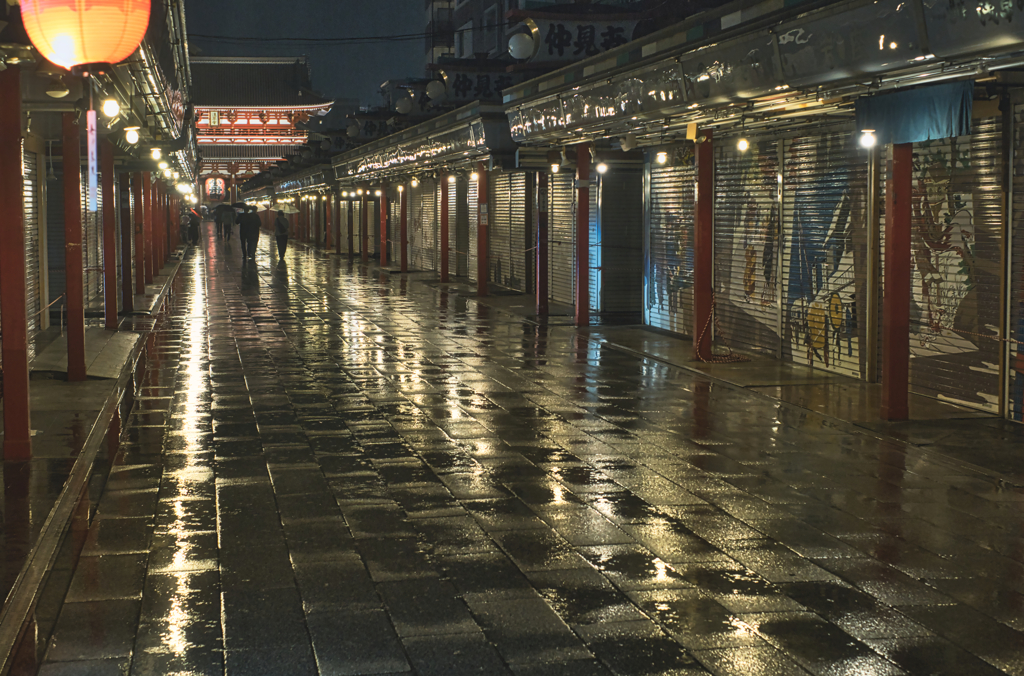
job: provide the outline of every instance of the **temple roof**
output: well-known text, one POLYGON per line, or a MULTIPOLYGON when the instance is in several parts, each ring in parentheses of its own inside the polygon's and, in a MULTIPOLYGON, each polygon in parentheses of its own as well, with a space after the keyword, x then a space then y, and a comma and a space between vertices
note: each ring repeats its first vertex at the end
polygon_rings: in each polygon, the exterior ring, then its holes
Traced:
POLYGON ((309 68, 304 57, 285 58, 261 57, 192 57, 191 66, 193 99, 196 107, 250 107, 309 106, 330 103, 312 90, 309 68))

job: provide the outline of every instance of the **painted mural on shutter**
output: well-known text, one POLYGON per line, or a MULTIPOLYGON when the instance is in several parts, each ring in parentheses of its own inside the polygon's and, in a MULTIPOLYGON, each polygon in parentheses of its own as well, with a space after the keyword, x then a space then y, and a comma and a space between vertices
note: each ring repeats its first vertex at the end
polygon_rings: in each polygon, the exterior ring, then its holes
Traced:
POLYGON ((448 190, 447 194, 449 222, 448 226, 449 240, 448 244, 449 250, 449 277, 464 275, 465 255, 458 252, 466 250, 459 247, 458 204, 459 186, 462 180, 458 176, 456 181, 448 184, 448 190), (460 268, 460 260, 462 265, 460 268))
POLYGON ((778 158, 777 141, 752 143, 746 152, 740 152, 732 142, 726 141, 715 148, 714 250, 716 314, 721 332, 715 334, 716 342, 741 351, 776 354, 779 346, 778 314, 778 258, 779 250, 778 158))
POLYGON ((856 291, 861 288, 866 266, 866 197, 867 153, 857 147, 849 130, 794 138, 785 142, 783 220, 783 353, 786 360, 860 378, 865 368, 860 348, 865 343, 863 313, 857 302, 856 291))
POLYGON ((910 391, 997 413, 1000 384, 999 373, 1002 347, 998 334, 1003 312, 1000 302, 1003 273, 1001 259, 1004 168, 1002 153, 1002 126, 998 117, 974 119, 972 136, 915 143, 912 209, 912 289, 910 315, 910 391))
POLYGON ((603 177, 593 170, 590 175, 589 204, 588 216, 589 220, 588 229, 589 250, 587 267, 589 302, 590 313, 598 313, 603 309, 602 298, 602 265, 603 255, 602 232, 602 216, 601 212, 602 202, 601 196, 604 183, 603 177))
POLYGON ((26 150, 23 145, 23 204, 26 290, 26 303, 28 346, 28 358, 30 362, 35 356, 35 339, 39 332, 41 325, 40 313, 42 306, 41 298, 42 278, 40 247, 39 210, 40 197, 39 192, 37 153, 26 150))
POLYGON ((574 305, 575 203, 573 186, 574 178, 571 172, 561 172, 549 176, 549 287, 550 299, 563 304, 574 305))
POLYGON ((600 271, 602 279, 601 310, 603 315, 618 314, 632 314, 631 323, 638 321, 643 293, 643 170, 639 167, 616 167, 603 176, 600 184, 601 252, 600 271))
MULTIPOLYGON (((102 245, 103 177, 99 175, 98 180, 97 211, 91 212, 87 210, 88 198, 87 180, 81 182, 83 239, 84 299, 87 315, 102 306, 103 277, 101 251, 102 245)), ((91 318, 87 317, 87 326, 91 318)))
POLYGON ((478 200, 478 180, 469 179, 468 184, 466 209, 468 217, 468 264, 467 277, 473 281, 478 281, 478 225, 479 221, 478 200))
POLYGON ((693 234, 695 165, 691 145, 674 166, 651 165, 649 169, 649 207, 648 258, 646 263, 645 298, 645 321, 653 327, 691 336, 693 321, 693 234))

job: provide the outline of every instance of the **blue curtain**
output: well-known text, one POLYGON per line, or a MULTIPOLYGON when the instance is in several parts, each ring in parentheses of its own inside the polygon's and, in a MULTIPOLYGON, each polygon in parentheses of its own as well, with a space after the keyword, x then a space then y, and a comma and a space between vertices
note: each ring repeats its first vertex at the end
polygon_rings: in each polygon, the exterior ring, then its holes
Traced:
POLYGON ((856 103, 856 117, 859 130, 873 129, 879 143, 911 143, 967 135, 971 132, 974 81, 963 81, 928 86, 858 99, 856 103))

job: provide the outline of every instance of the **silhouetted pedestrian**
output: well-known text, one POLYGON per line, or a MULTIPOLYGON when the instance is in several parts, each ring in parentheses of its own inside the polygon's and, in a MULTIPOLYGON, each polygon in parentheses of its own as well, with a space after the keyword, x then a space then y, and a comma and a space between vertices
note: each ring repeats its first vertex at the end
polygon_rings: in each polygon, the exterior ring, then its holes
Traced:
POLYGON ((275 221, 275 233, 277 244, 280 263, 284 261, 285 253, 289 234, 290 222, 284 211, 278 211, 275 221))
POLYGON ((188 215, 188 235, 189 243, 193 245, 198 245, 200 240, 200 229, 201 221, 199 215, 193 210, 191 210, 188 215))
POLYGON ((255 258, 261 224, 260 219, 254 207, 250 207, 247 211, 240 215, 239 220, 239 232, 243 258, 255 258))

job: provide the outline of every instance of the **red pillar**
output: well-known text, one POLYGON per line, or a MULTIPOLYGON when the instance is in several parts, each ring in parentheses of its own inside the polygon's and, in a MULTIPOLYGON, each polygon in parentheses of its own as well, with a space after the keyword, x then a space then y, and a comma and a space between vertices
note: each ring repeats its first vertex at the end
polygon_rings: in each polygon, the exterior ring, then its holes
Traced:
POLYGON ((80 130, 76 113, 62 113, 62 151, 64 172, 65 256, 67 313, 68 381, 86 381, 84 333, 84 291, 83 268, 80 157, 80 130))
POLYGON ((131 272, 132 268, 131 241, 133 220, 132 215, 131 186, 131 175, 127 173, 120 173, 118 182, 120 194, 121 214, 121 249, 120 256, 122 272, 121 289, 123 311, 128 314, 134 310, 134 286, 131 272))
POLYGON ((164 187, 162 181, 158 180, 154 182, 154 239, 153 243, 154 277, 160 272, 163 266, 163 247, 164 231, 163 227, 164 217, 164 187))
POLYGON ((379 262, 382 267, 388 265, 387 240, 387 222, 388 200, 387 192, 388 186, 388 181, 382 181, 380 193, 379 206, 380 236, 379 262))
POLYGON ((135 258, 135 294, 140 295, 145 294, 145 289, 144 222, 145 218, 144 199, 144 185, 142 173, 135 173, 132 177, 131 185, 133 206, 135 258))
POLYGON ((100 157, 102 178, 101 182, 103 193, 103 252, 105 307, 105 329, 116 329, 118 324, 117 311, 117 280, 116 219, 114 197, 114 169, 113 146, 109 140, 104 139, 100 146, 100 157))
POLYGON ((488 236, 489 232, 488 183, 488 175, 483 163, 478 161, 478 251, 478 285, 477 296, 488 296, 489 258, 488 254, 489 250, 488 236))
POLYGON ((536 311, 538 316, 547 316, 549 309, 548 264, 548 176, 547 172, 537 171, 536 207, 535 211, 537 215, 536 232, 536 311))
POLYGON ((348 218, 347 221, 348 225, 346 239, 347 237, 348 257, 350 261, 354 259, 354 205, 355 201, 353 196, 353 199, 348 200, 347 213, 348 218))
MULTIPOLYGON (((440 245, 441 258, 440 263, 440 281, 446 284, 449 280, 449 187, 449 176, 454 176, 454 174, 446 175, 442 173, 439 178, 441 191, 441 210, 440 245)), ((405 222, 404 210, 403 211, 403 241, 404 239, 405 222)), ((404 262, 404 244, 403 246, 403 260, 404 262)), ((403 272, 405 267, 403 262, 403 272)))
POLYGON ((711 354, 712 333, 710 324, 713 310, 713 216, 714 168, 712 130, 701 130, 705 140, 696 144, 696 192, 694 212, 694 325, 693 331, 694 359, 709 358, 711 354))
POLYGON ((360 213, 360 235, 361 257, 362 262, 368 262, 368 195, 365 190, 362 196, 362 201, 360 213))
POLYGON ((333 245, 334 225, 334 195, 329 193, 326 197, 325 203, 325 239, 324 244, 325 252, 329 253, 333 245))
POLYGON ((909 321, 912 261, 911 250, 912 144, 892 144, 891 158, 888 162, 885 213, 885 259, 883 275, 883 341, 881 417, 886 420, 906 420, 909 415, 908 405, 909 361, 909 321))
MULTIPOLYGON (((399 235, 400 249, 400 268, 403 273, 408 272, 408 198, 406 189, 400 185, 400 222, 399 227, 400 231, 399 235)), ((447 232, 446 226, 443 226, 443 232, 447 232)), ((442 213, 446 213, 443 208, 442 213)), ((445 245, 442 245, 444 251, 445 245)))
POLYGON ((31 436, 27 323, 26 271, 24 241, 22 155, 20 67, 12 65, 0 73, 0 211, 4 216, 0 221, 0 235, 4 244, 0 249, 0 314, 3 318, 2 347, 2 368, 4 424, 3 452, 5 462, 23 462, 31 459, 31 436))
POLYGON ((589 256, 590 242, 589 238, 590 172, 591 159, 590 144, 578 144, 576 148, 577 158, 577 200, 575 266, 576 270, 575 281, 575 326, 588 326, 590 322, 589 310, 590 300, 589 275, 589 256))
POLYGON ((153 183, 150 172, 144 172, 142 176, 143 208, 143 240, 145 283, 152 284, 154 277, 153 238, 153 183))

